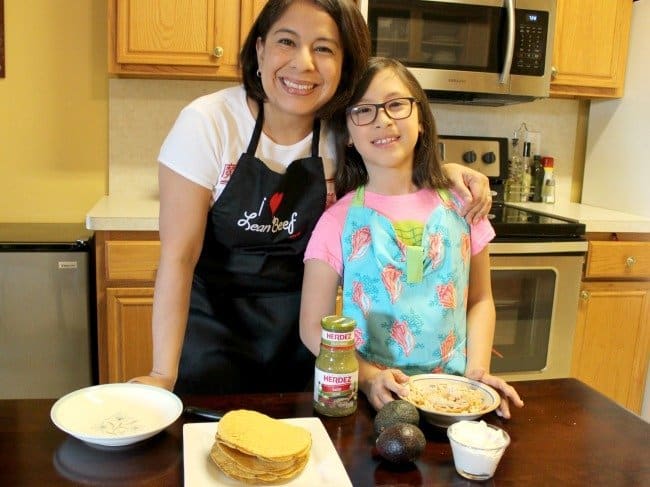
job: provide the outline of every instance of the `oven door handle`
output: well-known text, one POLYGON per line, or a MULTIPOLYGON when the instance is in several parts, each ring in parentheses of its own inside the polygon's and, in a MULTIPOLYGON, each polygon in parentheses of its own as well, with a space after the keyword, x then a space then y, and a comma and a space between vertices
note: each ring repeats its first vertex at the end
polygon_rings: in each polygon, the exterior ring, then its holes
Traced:
POLYGON ((503 69, 500 75, 499 82, 501 84, 505 84, 509 82, 514 51, 515 31, 515 10, 513 0, 505 0, 507 11, 507 38, 504 63, 503 69))

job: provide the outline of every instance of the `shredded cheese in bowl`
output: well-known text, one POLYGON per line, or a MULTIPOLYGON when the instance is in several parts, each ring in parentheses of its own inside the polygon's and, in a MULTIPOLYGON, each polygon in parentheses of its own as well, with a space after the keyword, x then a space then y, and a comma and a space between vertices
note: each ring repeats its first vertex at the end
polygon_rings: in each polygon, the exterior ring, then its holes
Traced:
POLYGON ((460 383, 433 383, 423 387, 411 381, 409 384, 410 392, 407 399, 415 405, 421 408, 444 413, 475 413, 480 412, 486 408, 483 400, 483 396, 479 390, 472 386, 460 383))

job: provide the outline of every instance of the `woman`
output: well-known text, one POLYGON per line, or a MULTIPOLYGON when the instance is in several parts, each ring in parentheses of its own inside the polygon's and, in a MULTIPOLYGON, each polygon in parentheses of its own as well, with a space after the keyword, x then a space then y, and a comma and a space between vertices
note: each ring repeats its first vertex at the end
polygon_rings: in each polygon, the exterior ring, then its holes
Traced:
MULTIPOLYGON (((366 66, 370 48, 368 29, 357 7, 349 0, 269 0, 254 23, 240 54, 244 84, 197 99, 182 111, 162 147, 159 160, 161 258, 155 286, 153 317, 153 368, 149 376, 132 379, 185 393, 218 393, 303 390, 313 374, 313 356, 300 342, 298 324, 304 250, 314 225, 328 203, 335 201, 333 182, 335 163, 333 140, 321 122, 347 103, 355 84, 366 66)), ((490 200, 484 176, 457 167, 449 169, 450 178, 468 194, 464 179, 480 198, 467 214, 473 219, 488 211, 490 200)))

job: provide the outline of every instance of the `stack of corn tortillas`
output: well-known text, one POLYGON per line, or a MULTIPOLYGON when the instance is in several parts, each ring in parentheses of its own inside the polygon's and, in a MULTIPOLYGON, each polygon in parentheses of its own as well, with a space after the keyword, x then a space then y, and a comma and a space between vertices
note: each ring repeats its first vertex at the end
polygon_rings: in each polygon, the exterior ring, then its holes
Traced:
POLYGON ((312 442, 311 433, 302 427, 294 426, 254 411, 246 410, 235 410, 225 414, 219 423, 214 445, 211 450, 210 457, 227 476, 242 482, 272 484, 285 482, 297 476, 305 467, 309 459, 312 442))

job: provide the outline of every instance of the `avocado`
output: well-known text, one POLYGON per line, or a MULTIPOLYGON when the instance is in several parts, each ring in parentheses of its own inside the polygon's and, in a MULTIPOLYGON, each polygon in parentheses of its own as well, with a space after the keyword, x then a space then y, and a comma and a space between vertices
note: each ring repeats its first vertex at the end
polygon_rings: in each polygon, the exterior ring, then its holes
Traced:
POLYGON ((418 458, 424 450, 426 445, 426 440, 422 431, 415 425, 408 423, 398 423, 386 428, 378 437, 376 441, 377 452, 385 459, 393 463, 402 464, 412 462, 418 458))
POLYGON ((408 423, 418 426, 420 417, 418 409, 412 404, 406 400, 399 399, 390 402, 384 405, 375 416, 374 423, 374 430, 377 436, 388 427, 398 423, 408 423))

